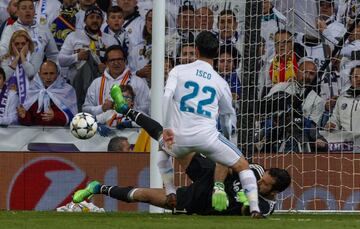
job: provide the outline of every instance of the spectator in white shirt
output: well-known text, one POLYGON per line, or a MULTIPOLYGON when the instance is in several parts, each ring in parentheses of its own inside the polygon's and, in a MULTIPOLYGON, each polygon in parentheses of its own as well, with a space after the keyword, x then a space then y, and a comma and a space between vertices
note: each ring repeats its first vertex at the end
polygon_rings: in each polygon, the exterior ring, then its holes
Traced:
MULTIPOLYGON (((0 42, 0 56, 1 56, 7 53, 9 48, 10 39, 13 33, 18 30, 22 29, 27 31, 31 38, 34 44, 34 48, 36 55, 40 55, 41 62, 45 57, 57 63, 58 50, 54 39, 47 25, 42 25, 37 23, 34 18, 35 14, 35 10, 34 5, 32 0, 19 0, 17 13, 18 17, 17 21, 12 25, 6 27, 2 35, 0 42)), ((41 63, 37 65, 40 66, 41 63)))
POLYGON ((141 79, 135 75, 132 74, 130 70, 126 65, 126 55, 121 46, 115 45, 108 48, 105 53, 106 65, 106 69, 101 77, 95 79, 88 89, 86 96, 85 102, 82 108, 84 112, 90 113, 94 115, 98 115, 104 112, 114 113, 114 103, 110 96, 110 89, 115 84, 124 85, 128 84, 131 85, 135 94, 134 108, 143 112, 149 114, 150 99, 149 94, 149 89, 146 83, 141 79))

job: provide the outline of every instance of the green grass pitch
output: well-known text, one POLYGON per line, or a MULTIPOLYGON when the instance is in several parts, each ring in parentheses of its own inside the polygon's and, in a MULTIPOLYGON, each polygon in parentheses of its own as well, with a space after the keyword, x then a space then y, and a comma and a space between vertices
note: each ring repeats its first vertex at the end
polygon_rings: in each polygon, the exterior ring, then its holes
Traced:
POLYGON ((12 211, 0 211, 0 227, 5 229, 18 228, 36 229, 38 228, 55 229, 59 228, 63 229, 74 228, 80 229, 103 228, 107 229, 124 228, 136 228, 173 229, 177 228, 182 229, 188 228, 193 229, 200 229, 204 228, 209 229, 213 228, 219 229, 234 228, 245 229, 275 229, 279 228, 284 229, 338 229, 351 228, 355 229, 360 228, 360 214, 276 214, 263 220, 255 220, 247 217, 225 216, 195 216, 162 214, 136 213, 68 213, 46 212, 40 212, 30 211, 26 212, 12 211))

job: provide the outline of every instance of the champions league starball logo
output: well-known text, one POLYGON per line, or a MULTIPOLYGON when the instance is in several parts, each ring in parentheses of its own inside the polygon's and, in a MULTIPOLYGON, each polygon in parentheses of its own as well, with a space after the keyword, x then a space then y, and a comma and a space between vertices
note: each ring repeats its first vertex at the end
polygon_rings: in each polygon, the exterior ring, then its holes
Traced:
POLYGON ((75 165, 73 163, 62 158, 54 157, 41 157, 30 161, 19 170, 13 178, 8 190, 7 199, 7 209, 14 210, 53 210, 71 201, 73 192, 81 187, 86 186, 86 174, 75 165))

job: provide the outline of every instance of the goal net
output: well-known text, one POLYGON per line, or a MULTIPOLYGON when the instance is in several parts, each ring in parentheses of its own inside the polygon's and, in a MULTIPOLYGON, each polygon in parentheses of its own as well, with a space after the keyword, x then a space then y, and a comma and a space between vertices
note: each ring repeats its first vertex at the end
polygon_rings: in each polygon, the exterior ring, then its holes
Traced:
MULTIPOLYGON (((290 188, 278 195, 278 210, 303 210, 352 211, 359 210, 360 194, 360 107, 359 100, 360 92, 360 39, 360 28, 358 15, 360 7, 359 1, 329 0, 198 0, 189 1, 173 0, 167 2, 166 57, 165 62, 166 70, 178 64, 191 63, 195 58, 194 40, 200 31, 209 30, 218 36, 220 47, 219 55, 214 64, 218 72, 229 84, 233 97, 233 104, 237 114, 233 121, 234 131, 232 139, 251 162, 261 164, 266 168, 277 167, 286 169, 291 175, 293 180, 290 188)), ((179 186, 190 182, 179 167, 176 177, 179 186)))

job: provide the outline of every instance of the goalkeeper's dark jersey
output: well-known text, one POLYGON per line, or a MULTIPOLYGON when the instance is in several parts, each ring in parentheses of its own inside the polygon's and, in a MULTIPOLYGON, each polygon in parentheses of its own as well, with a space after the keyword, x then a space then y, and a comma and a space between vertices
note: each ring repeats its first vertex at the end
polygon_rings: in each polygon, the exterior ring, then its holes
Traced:
MULTIPOLYGON (((211 205, 211 198, 213 189, 214 181, 215 163, 199 155, 196 155, 191 162, 186 171, 186 173, 193 182, 191 185, 177 189, 177 210, 181 211, 184 210, 189 214, 214 215, 241 215, 241 211, 242 203, 238 202, 237 193, 242 189, 238 174, 229 175, 224 182, 225 186, 225 190, 229 199, 229 206, 225 211, 219 212, 214 210, 211 205)), ((259 207, 261 211, 265 216, 271 214, 274 210, 276 202, 265 198, 259 195, 259 207)), ((251 164, 250 166, 258 181, 264 173, 262 166, 255 164, 251 164)))

